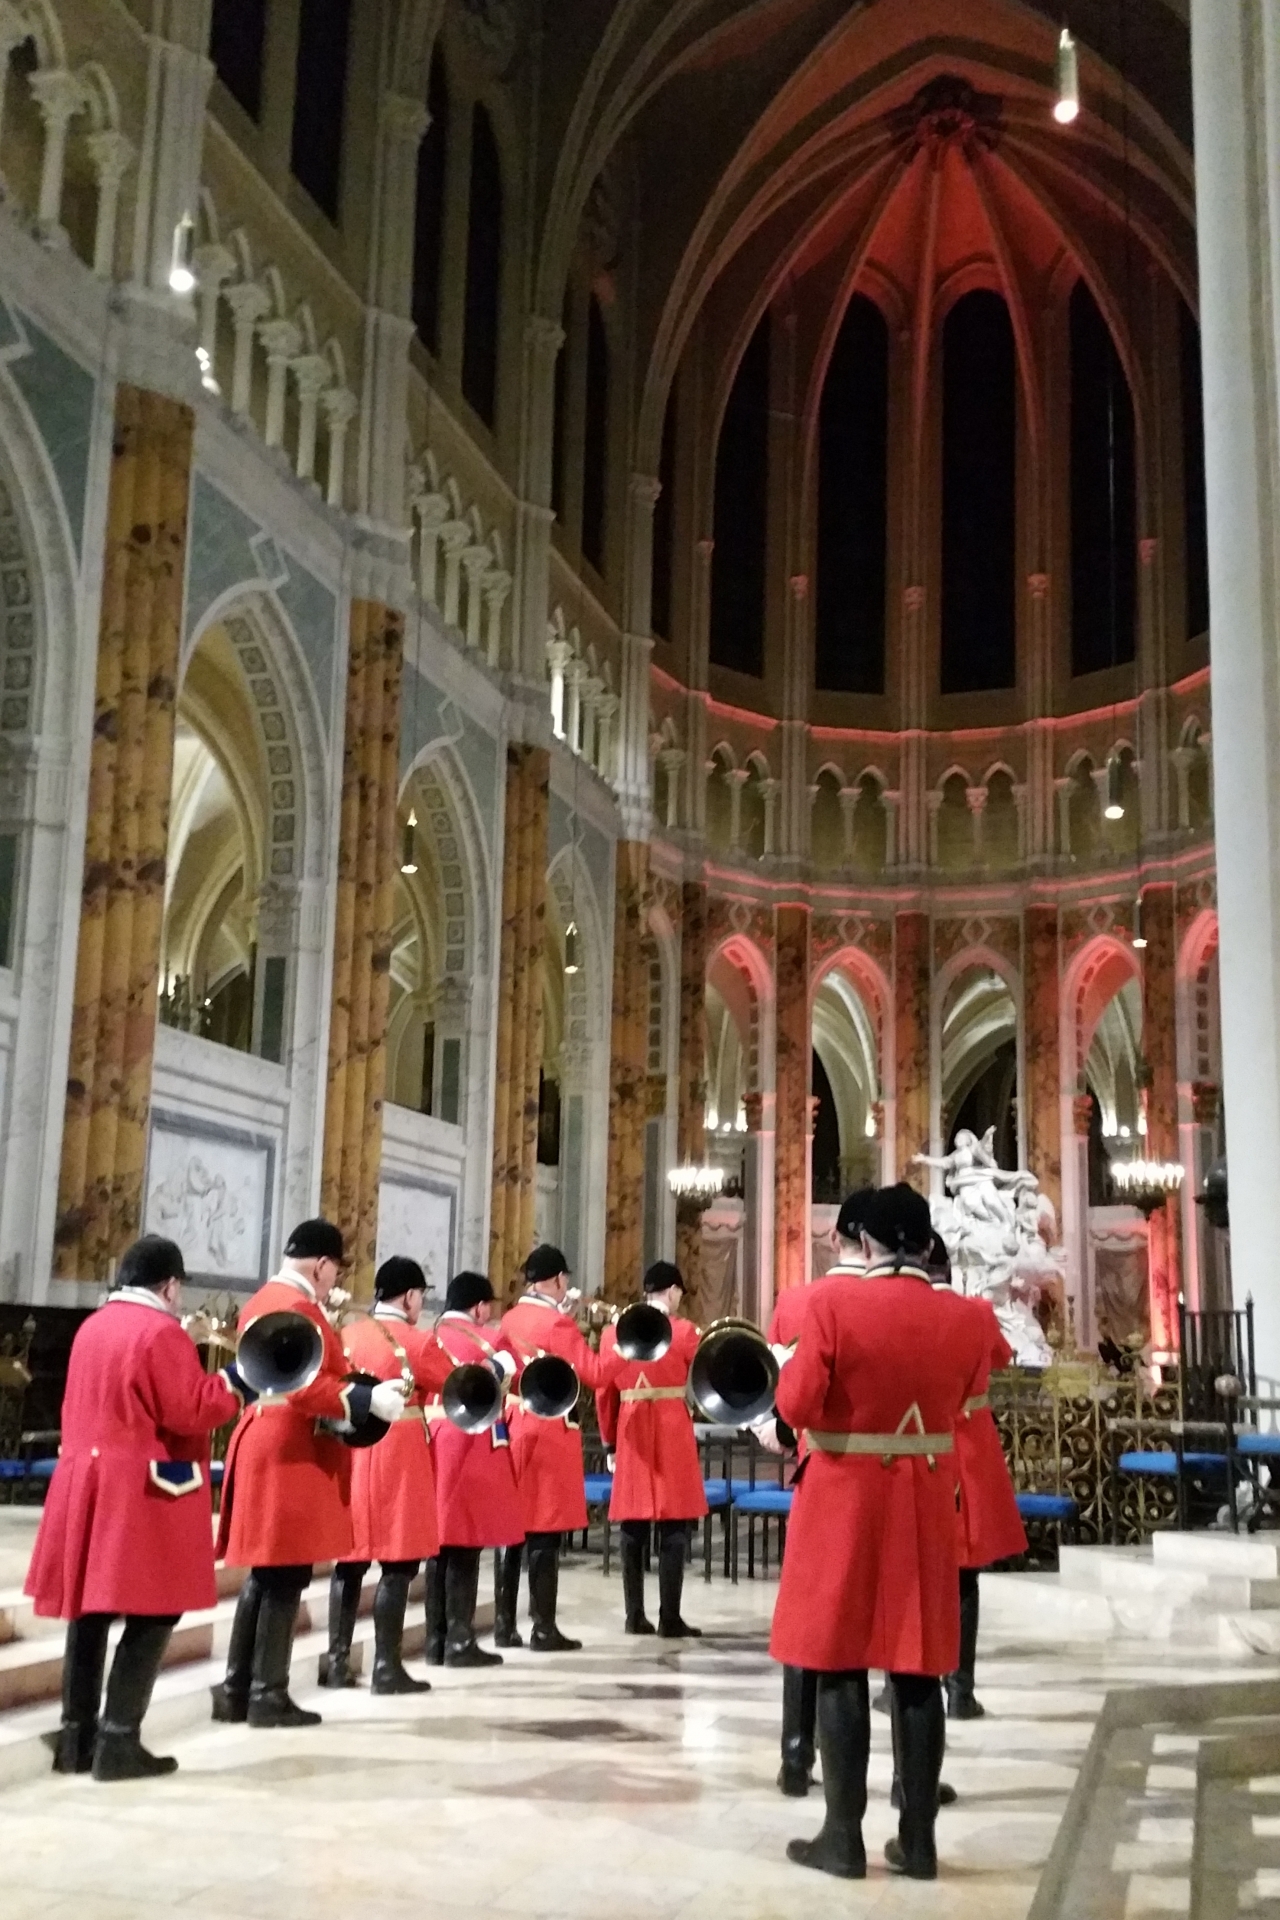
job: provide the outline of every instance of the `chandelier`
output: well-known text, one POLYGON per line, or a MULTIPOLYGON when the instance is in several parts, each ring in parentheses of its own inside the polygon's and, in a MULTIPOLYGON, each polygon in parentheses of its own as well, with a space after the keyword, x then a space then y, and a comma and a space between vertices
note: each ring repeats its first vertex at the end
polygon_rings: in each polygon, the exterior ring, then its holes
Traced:
POLYGON ((1181 1164, 1140 1159, 1115 1162, 1110 1169, 1112 1185, 1120 1199, 1136 1206, 1148 1217, 1170 1197, 1180 1191, 1186 1172, 1181 1164))
POLYGON ((723 1169, 707 1164, 699 1165, 685 1164, 669 1170, 667 1177, 668 1186, 682 1209, 687 1208, 701 1212, 709 1207, 724 1187, 725 1175, 723 1169))

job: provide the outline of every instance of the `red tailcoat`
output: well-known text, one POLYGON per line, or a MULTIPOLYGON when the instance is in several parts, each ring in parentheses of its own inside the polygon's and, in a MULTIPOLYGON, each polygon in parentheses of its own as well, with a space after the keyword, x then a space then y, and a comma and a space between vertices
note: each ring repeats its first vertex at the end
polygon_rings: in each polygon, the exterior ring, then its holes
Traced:
POLYGON ((352 1529, 350 1505, 351 1451, 339 1440, 316 1429, 318 1418, 341 1420, 347 1416, 346 1379, 348 1364, 339 1338, 316 1301, 283 1276, 268 1281, 248 1302, 240 1314, 240 1332, 267 1313, 290 1312, 304 1315, 320 1329, 324 1342, 323 1365, 312 1385, 284 1400, 261 1400, 246 1410, 232 1437, 227 1457, 217 1551, 229 1565, 243 1567, 301 1565, 352 1557, 352 1529))
POLYGON ((351 1493, 353 1560, 389 1562, 434 1558, 439 1549, 435 1483, 424 1410, 428 1399, 439 1394, 453 1363, 430 1331, 410 1325, 401 1315, 383 1311, 345 1327, 341 1335, 351 1368, 387 1380, 402 1380, 406 1367, 413 1373, 414 1391, 408 1396, 405 1413, 376 1444, 353 1451, 351 1493))
MULTIPOLYGON (((942 1450, 933 1457, 822 1452, 813 1442, 798 1481, 770 1640, 772 1656, 786 1664, 824 1671, 869 1669, 942 1675, 955 1669, 959 1651, 957 1473, 954 1452, 942 1450)), ((817 1281, 796 1353, 783 1368, 777 1395, 778 1413, 798 1431, 891 1436, 900 1430, 949 1437, 986 1364, 986 1332, 957 1295, 932 1289, 923 1273, 873 1271, 856 1283, 817 1281)))
MULTIPOLYGON (((963 1411, 956 1428, 956 1454, 960 1480, 961 1566, 979 1568, 1025 1552, 1027 1542, 998 1431, 990 1407, 963 1411)), ((973 1297, 964 1303, 984 1331, 985 1359, 973 1392, 982 1397, 988 1392, 990 1373, 1008 1366, 1014 1355, 1003 1334, 990 1301, 973 1297)))
POLYGON ((700 1334, 689 1320, 672 1318, 672 1346, 658 1362, 624 1362, 616 1353, 616 1329, 607 1326, 602 1336, 601 1354, 612 1366, 611 1378, 596 1395, 601 1439, 617 1455, 610 1507, 610 1520, 688 1520, 702 1517, 707 1511, 701 1466, 690 1413, 683 1392, 700 1334), (682 1390, 668 1398, 628 1400, 627 1393, 652 1388, 682 1390))
MULTIPOLYGON (((437 1403, 431 1410, 430 1432, 435 1474, 440 1545, 472 1548, 521 1544, 524 1528, 506 1420, 484 1432, 469 1436, 445 1419, 437 1403)), ((483 1363, 487 1351, 511 1351, 499 1328, 483 1329, 464 1313, 445 1313, 435 1327, 436 1336, 456 1364, 483 1363)))
MULTIPOLYGON (((788 1287, 780 1294, 775 1304, 767 1335, 769 1344, 791 1346, 799 1339, 816 1282, 788 1287)), ((865 1271, 863 1264, 853 1265, 838 1264, 827 1271, 822 1279, 860 1279, 865 1271)))
MULTIPOLYGON (((526 1533, 575 1531, 587 1526, 582 1440, 576 1408, 557 1421, 543 1418, 521 1407, 513 1412, 511 1423, 512 1452, 526 1533)), ((507 1312, 500 1325, 503 1337, 523 1365, 541 1351, 566 1359, 575 1369, 582 1385, 593 1391, 605 1384, 613 1368, 604 1354, 594 1352, 574 1321, 537 1295, 528 1295, 507 1312)))
POLYGON ((62 1442, 24 1587, 34 1600, 36 1614, 72 1619, 89 1612, 166 1615, 213 1607, 216 1602, 208 1464, 208 1434, 234 1417, 241 1403, 220 1375, 205 1374, 192 1341, 164 1307, 115 1297, 81 1326, 74 1338, 61 1417, 62 1442), (186 1491, 167 1491, 152 1464, 193 1462, 186 1491))

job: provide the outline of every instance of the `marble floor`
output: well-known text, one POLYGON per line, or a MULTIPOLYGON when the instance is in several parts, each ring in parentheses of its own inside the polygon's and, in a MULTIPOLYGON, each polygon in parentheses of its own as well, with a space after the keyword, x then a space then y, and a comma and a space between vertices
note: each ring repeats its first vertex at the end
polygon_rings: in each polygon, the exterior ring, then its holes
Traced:
POLYGON ((53 1776, 0 1793, 4 1920, 352 1920, 436 1919, 600 1920, 835 1920, 835 1916, 930 1916, 940 1920, 1022 1920, 1105 1692, 1118 1684, 1276 1671, 1273 1665, 1179 1655, 1163 1648, 983 1646, 979 1684, 989 1717, 951 1730, 946 1772, 961 1800, 939 1818, 942 1879, 930 1886, 897 1881, 878 1862, 890 1832, 888 1722, 876 1714, 867 1837, 873 1867, 865 1884, 837 1882, 787 1863, 785 1841, 817 1830, 822 1798, 785 1802, 776 1790, 779 1679, 764 1650, 774 1584, 689 1581, 686 1611, 708 1637, 680 1645, 622 1637, 618 1574, 605 1581, 596 1559, 565 1568, 561 1619, 587 1641, 577 1656, 508 1655, 505 1667, 482 1673, 433 1673, 433 1692, 407 1701, 373 1701, 367 1692, 302 1697, 323 1708, 326 1724, 311 1733, 258 1733, 210 1726, 166 1744, 181 1760, 176 1777, 109 1788, 53 1776))

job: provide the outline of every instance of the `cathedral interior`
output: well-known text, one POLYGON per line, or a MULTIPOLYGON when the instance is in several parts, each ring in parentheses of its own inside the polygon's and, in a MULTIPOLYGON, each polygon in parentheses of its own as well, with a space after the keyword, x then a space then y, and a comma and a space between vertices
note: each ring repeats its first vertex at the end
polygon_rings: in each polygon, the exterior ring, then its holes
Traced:
POLYGON ((535 1241, 563 1246, 581 1292, 625 1303, 654 1259, 680 1263, 694 1319, 767 1318, 777 1297, 826 1270, 837 1203, 852 1188, 909 1179, 939 1200, 959 1135, 1039 1181, 1041 1234, 1058 1273, 1044 1319, 1056 1349, 1089 1357, 1103 1344, 1175 1364, 1179 1314, 1254 1304, 1260 1376, 1280 1379, 1280 1313, 1268 1202, 1280 1152, 1280 790, 1275 581, 1277 20, 1259 0, 391 0, 0 0, 0 1332, 88 1310, 141 1230, 183 1245, 195 1299, 243 1299, 274 1270, 291 1224, 321 1211, 350 1237, 357 1298, 387 1253, 413 1251, 439 1300, 452 1272, 479 1268, 507 1299, 535 1241), (1199 1201, 1230 1147, 1235 1245, 1199 1201), (1134 1202, 1125 1167, 1166 1183, 1134 1202))

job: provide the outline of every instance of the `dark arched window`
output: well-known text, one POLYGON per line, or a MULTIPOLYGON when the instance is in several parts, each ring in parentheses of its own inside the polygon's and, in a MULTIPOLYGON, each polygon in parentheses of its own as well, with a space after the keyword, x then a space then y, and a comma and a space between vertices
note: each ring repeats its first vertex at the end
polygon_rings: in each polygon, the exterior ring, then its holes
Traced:
POLYGON ((290 166, 295 177, 330 220, 337 221, 340 192, 351 0, 301 0, 298 17, 298 34, 290 166))
POLYGON ((217 74, 234 98, 255 121, 260 118, 262 98, 262 79, 266 18, 266 0, 213 0, 210 35, 209 54, 217 74))
POLYGON ((1207 509, 1204 455, 1204 428, 1200 329, 1186 302, 1179 300, 1183 482, 1186 633, 1189 640, 1207 633, 1210 619, 1207 540, 1207 509))
POLYGON ((462 393, 478 415, 491 427, 495 421, 499 346, 503 211, 503 192, 499 155, 490 117, 482 104, 475 104, 472 121, 469 215, 465 291, 465 330, 462 367, 462 393))
POLYGON ((582 555, 600 572, 604 571, 606 531, 608 475, 609 344, 603 313, 598 298, 593 293, 588 301, 587 324, 583 470, 582 555))
POLYGON ((846 310, 826 374, 820 406, 815 649, 815 683, 819 689, 865 693, 884 691, 887 521, 888 329, 879 308, 863 296, 854 296, 846 310))
POLYGON ((739 364, 720 429, 715 468, 709 653, 712 663, 758 676, 763 673, 767 520, 770 328, 766 309, 739 364))
POLYGON ((955 693, 1008 688, 1016 683, 1016 358, 1012 328, 1005 300, 991 291, 977 290, 962 297, 948 313, 943 329, 941 691, 955 693))
POLYGON ((652 549, 651 629, 654 634, 669 640, 672 636, 672 606, 674 539, 674 504, 676 449, 676 392, 674 384, 668 395, 664 416, 658 477, 660 489, 653 516, 652 549))
POLYGON ((1070 300, 1071 442, 1070 504, 1071 508, 1072 670, 1076 676, 1132 662, 1135 654, 1136 575, 1136 486, 1133 406, 1128 384, 1110 330, 1090 290, 1082 280, 1076 283, 1070 300))
POLYGON ((415 213, 412 314, 417 335, 432 353, 439 352, 440 293, 450 101, 442 53, 436 47, 431 63, 427 98, 428 126, 418 150, 415 213))

